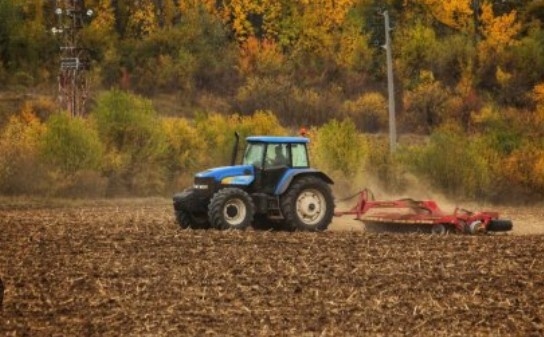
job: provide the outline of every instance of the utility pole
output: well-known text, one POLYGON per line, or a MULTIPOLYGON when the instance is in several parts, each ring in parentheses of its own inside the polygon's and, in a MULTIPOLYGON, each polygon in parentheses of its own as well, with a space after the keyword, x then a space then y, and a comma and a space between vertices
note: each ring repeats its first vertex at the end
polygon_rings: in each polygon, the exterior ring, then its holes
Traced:
POLYGON ((391 30, 389 16, 387 9, 381 14, 384 16, 385 32, 385 45, 381 46, 386 50, 387 68, 388 88, 389 116, 389 123, 390 145, 390 151, 391 153, 395 152, 397 140, 396 121, 395 103, 394 90, 392 51, 390 35, 391 30))
POLYGON ((84 0, 56 0, 56 6, 55 13, 57 17, 57 23, 56 27, 52 28, 52 33, 60 36, 62 40, 62 44, 60 48, 60 67, 58 79, 59 97, 58 97, 61 108, 69 112, 71 116, 83 116, 86 111, 86 102, 89 95, 88 80, 87 74, 90 67, 89 59, 87 50, 80 46, 79 33, 88 19, 94 14, 92 10, 85 8, 84 0))

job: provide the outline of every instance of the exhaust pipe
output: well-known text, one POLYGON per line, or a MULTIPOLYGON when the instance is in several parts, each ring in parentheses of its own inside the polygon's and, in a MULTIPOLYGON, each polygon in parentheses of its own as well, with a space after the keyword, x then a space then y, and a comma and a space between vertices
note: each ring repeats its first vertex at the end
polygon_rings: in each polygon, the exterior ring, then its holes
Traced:
POLYGON ((236 130, 235 135, 235 140, 232 153, 231 166, 232 166, 236 165, 237 154, 238 150, 239 140, 240 137, 238 132, 236 130))

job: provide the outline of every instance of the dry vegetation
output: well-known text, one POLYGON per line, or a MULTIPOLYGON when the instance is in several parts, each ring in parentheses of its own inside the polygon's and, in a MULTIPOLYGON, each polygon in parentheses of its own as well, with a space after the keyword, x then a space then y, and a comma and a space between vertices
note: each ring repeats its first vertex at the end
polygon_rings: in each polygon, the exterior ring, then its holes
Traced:
POLYGON ((301 336, 396 335, 472 336, 493 335, 541 336, 544 332, 544 245, 542 207, 522 210, 533 212, 518 222, 514 210, 508 210, 519 228, 531 221, 534 235, 461 236, 453 235, 442 237, 417 234, 371 234, 360 231, 340 231, 345 222, 336 222, 328 232, 316 234, 302 233, 187 231, 178 230, 171 217, 168 200, 156 200, 76 202, 66 206, 59 200, 51 203, 3 200, 0 210, 0 274, 6 286, 3 312, 0 312, 0 335, 136 336, 226 336, 292 335, 301 336))

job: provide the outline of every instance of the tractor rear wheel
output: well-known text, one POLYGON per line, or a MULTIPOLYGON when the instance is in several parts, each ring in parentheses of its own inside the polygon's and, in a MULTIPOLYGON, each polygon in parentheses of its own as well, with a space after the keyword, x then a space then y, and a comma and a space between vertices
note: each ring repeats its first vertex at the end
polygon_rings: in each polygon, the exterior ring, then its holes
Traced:
POLYGON ((334 209, 334 201, 330 187, 325 181, 314 176, 308 176, 295 180, 281 199, 281 210, 285 219, 285 223, 290 230, 313 231, 322 231, 326 230, 332 220, 334 209))
POLYGON ((212 198, 208 210, 208 215, 211 225, 215 228, 222 230, 231 229, 244 230, 252 223, 255 211, 255 207, 252 199, 250 195, 244 191, 238 188, 226 188, 219 190, 212 198))

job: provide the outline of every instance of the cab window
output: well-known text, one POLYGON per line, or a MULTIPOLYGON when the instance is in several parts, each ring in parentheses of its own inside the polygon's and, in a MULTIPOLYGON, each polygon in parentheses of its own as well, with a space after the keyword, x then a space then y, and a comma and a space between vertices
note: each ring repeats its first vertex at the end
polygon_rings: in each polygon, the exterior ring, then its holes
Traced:
POLYGON ((248 145, 245 152, 243 160, 243 165, 253 165, 259 168, 262 168, 262 165, 265 145, 261 143, 256 143, 252 144, 248 144, 248 145))
POLYGON ((293 167, 298 168, 305 168, 309 166, 306 148, 305 144, 293 144, 292 143, 291 148, 293 167))
POLYGON ((266 154, 266 158, 265 162, 267 167, 289 166, 290 162, 288 154, 288 144, 268 144, 266 154))

